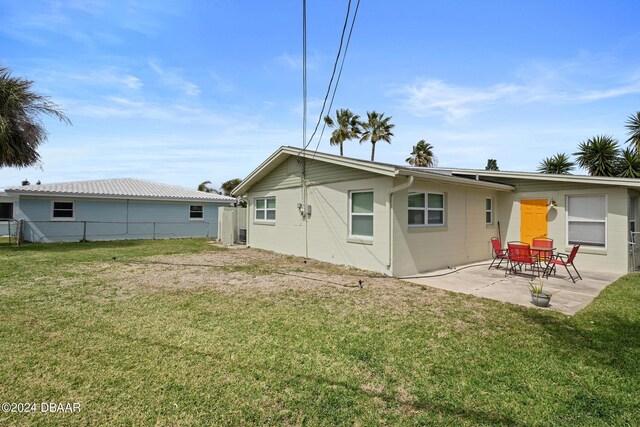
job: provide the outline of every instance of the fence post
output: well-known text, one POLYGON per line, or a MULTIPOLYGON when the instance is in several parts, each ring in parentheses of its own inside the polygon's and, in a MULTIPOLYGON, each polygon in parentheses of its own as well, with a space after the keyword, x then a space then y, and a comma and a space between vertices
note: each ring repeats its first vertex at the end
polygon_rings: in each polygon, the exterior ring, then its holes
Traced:
POLYGON ((83 221, 83 233, 82 242, 86 242, 86 236, 87 222, 85 221, 83 221))
POLYGON ((16 231, 16 238, 17 246, 19 246, 23 243, 24 233, 24 219, 20 219, 17 225, 18 227, 16 231))
POLYGON ((152 239, 155 240, 156 234, 156 224, 157 223, 153 222, 153 235, 152 239))

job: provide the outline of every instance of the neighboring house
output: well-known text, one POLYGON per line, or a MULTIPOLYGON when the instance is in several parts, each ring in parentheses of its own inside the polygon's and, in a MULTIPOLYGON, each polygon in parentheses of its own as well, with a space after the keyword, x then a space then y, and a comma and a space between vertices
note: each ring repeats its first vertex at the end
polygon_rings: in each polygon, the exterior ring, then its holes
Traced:
POLYGON ((9 195, 7 193, 0 191, 0 236, 5 236, 10 234, 11 228, 10 230, 11 221, 15 215, 15 209, 17 197, 9 195))
POLYGON ((582 245, 575 264, 587 270, 626 273, 629 268, 629 237, 635 226, 640 180, 531 173, 515 173, 400 166, 305 151, 291 147, 281 147, 246 178, 234 191, 235 196, 245 196, 248 203, 247 243, 251 246, 371 270, 399 277, 491 259, 490 238, 497 235, 504 241, 531 241, 532 237, 547 236, 553 239, 558 251, 568 251, 575 242, 582 245))
POLYGON ((218 208, 234 204, 234 198, 211 193, 202 192, 172 185, 162 184, 139 179, 123 178, 11 187, 5 189, 7 197, 12 197, 14 218, 25 220, 24 239, 28 241, 48 242, 57 241, 137 239, 183 237, 217 237, 217 222, 218 208))

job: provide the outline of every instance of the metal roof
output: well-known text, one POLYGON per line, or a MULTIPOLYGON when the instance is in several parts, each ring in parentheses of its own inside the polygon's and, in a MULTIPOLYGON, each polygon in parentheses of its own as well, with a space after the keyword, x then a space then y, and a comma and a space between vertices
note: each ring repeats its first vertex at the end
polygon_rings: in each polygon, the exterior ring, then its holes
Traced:
POLYGON ((487 179, 496 178, 511 180, 517 179, 526 180, 561 182, 600 185, 619 186, 633 188, 640 188, 640 179, 630 178, 577 175, 548 174, 535 172, 492 171, 474 169, 452 168, 413 168, 422 170, 427 169, 456 176, 475 177, 487 179))
POLYGON ((373 173, 391 177, 413 175, 417 178, 450 183, 458 185, 488 188, 503 191, 512 191, 514 187, 510 185, 476 180, 465 177, 455 176, 426 168, 413 168, 386 163, 352 158, 331 154, 306 150, 288 146, 282 146, 246 177, 231 193, 238 195, 244 195, 252 185, 263 178, 290 156, 304 157, 338 165, 367 171, 373 173))
POLYGON ((118 199, 136 199, 180 201, 235 202, 235 198, 212 193, 208 193, 173 185, 159 183, 133 178, 118 178, 114 179, 107 179, 45 184, 39 185, 18 186, 5 188, 5 192, 10 195, 59 196, 88 197, 118 199))

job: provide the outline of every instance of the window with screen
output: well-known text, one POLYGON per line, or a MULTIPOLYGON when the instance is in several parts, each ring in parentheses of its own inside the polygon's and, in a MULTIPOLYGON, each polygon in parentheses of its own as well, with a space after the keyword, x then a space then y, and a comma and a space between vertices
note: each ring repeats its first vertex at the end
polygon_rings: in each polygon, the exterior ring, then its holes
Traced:
POLYGON ((374 206, 374 195, 373 191, 352 191, 350 194, 350 236, 356 237, 371 238, 373 237, 374 206))
POLYGON ((52 218, 57 219, 74 219, 74 202, 53 202, 52 207, 52 218))
POLYGON ((493 199, 491 198, 486 198, 485 205, 485 220, 487 225, 493 224, 493 199))
POLYGON ((431 193, 411 192, 408 196, 408 224, 414 226, 442 226, 445 222, 444 193, 431 193))
POLYGON ((190 207, 190 211, 189 215, 190 219, 203 219, 204 217, 203 205, 191 205, 190 207))
POLYGON ((276 218, 276 197, 271 197, 267 198, 255 198, 255 221, 265 221, 274 222, 276 218))
POLYGON ((567 225, 568 245, 578 244, 587 246, 602 247, 606 247, 607 223, 607 209, 605 196, 586 196, 581 195, 577 196, 567 196, 567 225))

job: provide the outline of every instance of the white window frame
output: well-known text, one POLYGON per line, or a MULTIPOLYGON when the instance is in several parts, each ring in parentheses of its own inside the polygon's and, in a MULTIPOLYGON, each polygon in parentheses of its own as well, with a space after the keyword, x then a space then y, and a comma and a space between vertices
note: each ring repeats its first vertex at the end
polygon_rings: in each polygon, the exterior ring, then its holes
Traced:
POLYGON ((592 221, 594 220, 586 221, 572 221, 575 222, 603 222, 605 227, 604 238, 604 246, 596 246, 580 243, 581 247, 585 247, 603 250, 608 250, 608 196, 605 194, 569 194, 565 196, 565 204, 566 208, 565 219, 565 237, 566 247, 572 247, 575 245, 573 243, 569 243, 569 214, 570 216, 569 207, 569 197, 604 197, 605 209, 605 214, 604 221, 592 221))
MULTIPOLYGON (((75 221, 75 203, 74 201, 66 200, 52 200, 51 203, 51 220, 54 221, 75 221), (54 214, 55 210, 56 212, 55 205, 57 203, 71 203, 72 205, 72 216, 70 217, 56 217, 54 214)), ((59 210, 61 209, 56 209, 59 210)))
POLYGON ((277 202, 275 196, 271 196, 267 197, 258 197, 254 198, 254 221, 258 222, 262 222, 275 223, 277 216, 277 202), (276 204, 276 208, 268 208, 268 199, 273 199, 276 204), (264 211, 264 219, 257 219, 257 211, 264 211), (258 209, 257 204, 258 200, 264 200, 264 208, 258 209), (274 219, 268 219, 267 211, 274 211, 274 219))
POLYGON ((493 225, 494 223, 494 201, 493 197, 486 197, 485 200, 485 221, 486 225, 493 225), (488 199, 491 203, 491 209, 486 209, 486 202, 488 199), (491 219, 488 223, 486 220, 486 214, 489 213, 491 219))
POLYGON ((374 197, 372 211, 372 213, 356 213, 355 216, 371 216, 375 224, 375 219, 374 215, 375 211, 375 194, 373 189, 367 189, 365 190, 353 190, 349 191, 348 199, 348 206, 349 224, 348 237, 352 238, 364 240, 373 240, 375 229, 372 229, 372 235, 370 236, 353 234, 353 223, 352 221, 354 214, 352 211, 352 195, 359 193, 371 193, 374 197))
MULTIPOLYGON (((204 221, 204 205, 189 205, 189 220, 194 221, 204 221), (191 215, 195 212, 191 209, 194 207, 200 207, 201 209, 202 210, 198 212, 203 216, 199 217, 194 217, 191 215)), ((194 211, 197 212, 199 211, 194 211)))
POLYGON ((410 210, 419 210, 424 211, 424 224, 408 224, 409 218, 407 219, 408 227, 444 227, 446 224, 446 195, 444 192, 424 191, 409 191, 408 196, 411 194, 424 194, 425 205, 423 208, 411 207, 406 207, 410 210), (443 208, 428 208, 428 196, 431 195, 441 195, 443 202, 443 208), (428 215, 429 211, 442 211, 442 224, 428 224, 428 215))

